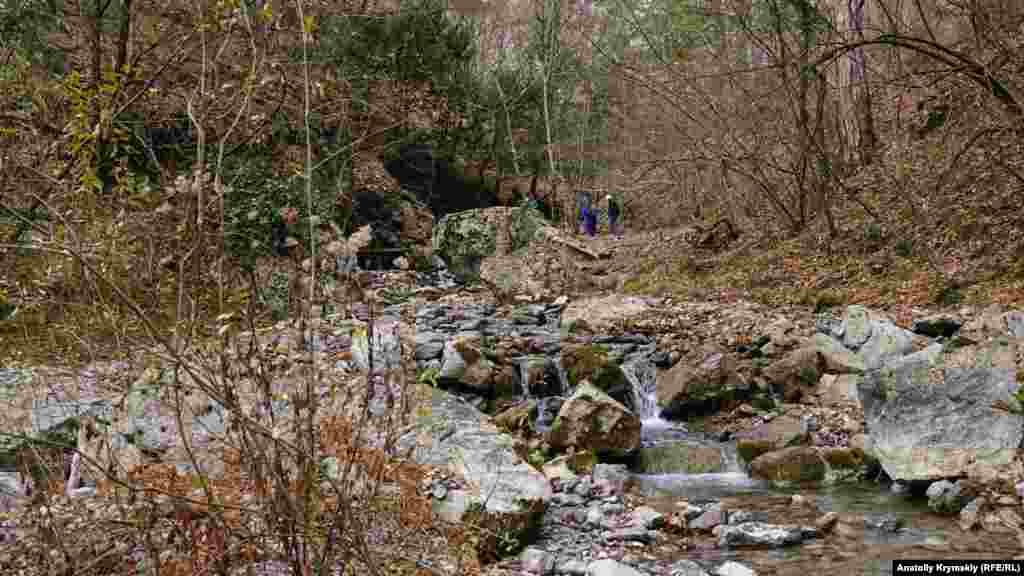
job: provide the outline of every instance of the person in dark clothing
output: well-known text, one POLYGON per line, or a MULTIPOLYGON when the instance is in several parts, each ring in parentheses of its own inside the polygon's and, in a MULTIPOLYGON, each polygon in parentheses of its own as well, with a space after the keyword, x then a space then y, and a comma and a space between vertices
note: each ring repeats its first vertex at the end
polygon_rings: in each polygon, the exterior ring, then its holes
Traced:
POLYGON ((597 223, 597 214, 595 209, 591 207, 585 207, 584 224, 585 234, 592 237, 596 235, 597 223))
POLYGON ((608 204, 608 213, 609 235, 621 236, 621 231, 619 219, 620 217, 620 207, 616 199, 614 199, 610 194, 605 197, 608 204))

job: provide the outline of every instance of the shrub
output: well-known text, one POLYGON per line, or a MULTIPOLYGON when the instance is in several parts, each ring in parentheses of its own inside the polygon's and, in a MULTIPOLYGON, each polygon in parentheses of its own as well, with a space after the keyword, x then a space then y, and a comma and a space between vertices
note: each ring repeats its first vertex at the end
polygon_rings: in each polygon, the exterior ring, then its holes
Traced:
POLYGON ((876 242, 882 240, 882 228, 876 223, 872 222, 865 226, 864 235, 864 240, 868 242, 876 242))
POLYGON ((936 296, 935 300, 937 304, 948 306, 954 305, 962 301, 963 296, 958 287, 954 286, 944 286, 936 296))

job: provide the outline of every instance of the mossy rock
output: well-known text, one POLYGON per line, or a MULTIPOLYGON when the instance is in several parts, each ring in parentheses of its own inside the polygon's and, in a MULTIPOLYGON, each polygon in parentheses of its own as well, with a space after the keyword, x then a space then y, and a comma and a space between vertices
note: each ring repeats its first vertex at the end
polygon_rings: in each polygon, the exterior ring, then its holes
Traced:
POLYGON ((513 407, 509 408, 498 414, 494 418, 495 425, 506 432, 514 434, 519 432, 532 430, 533 424, 536 420, 538 413, 538 402, 534 399, 528 399, 513 407))
POLYGON ((581 451, 568 455, 568 465, 571 470, 578 474, 591 474, 598 461, 596 454, 591 451, 581 451))
POLYGON ((865 461, 865 455, 862 450, 855 448, 836 447, 830 448, 823 451, 822 455, 827 463, 832 467, 845 469, 854 468, 858 468, 864 465, 865 461))
POLYGON ((776 406, 775 400, 768 394, 760 393, 754 395, 750 400, 750 405, 757 410, 765 412, 773 410, 776 406))
POLYGON ((589 379, 593 382, 592 376, 608 363, 608 351, 606 347, 598 345, 579 345, 566 347, 562 353, 562 365, 565 371, 570 386, 575 387, 584 379, 589 379))
POLYGON ((637 472, 651 474, 660 474, 683 473, 692 474, 716 472, 722 471, 724 465, 722 459, 721 452, 718 448, 685 442, 673 442, 673 443, 643 448, 639 450, 635 467, 637 472))
POLYGON ((797 446, 774 451, 761 455, 751 462, 750 471, 751 477, 770 481, 778 486, 800 485, 810 483, 820 482, 826 479, 829 470, 825 461, 815 448, 807 446, 797 446))
POLYGON ((749 463, 758 457, 775 449, 774 443, 768 440, 739 440, 736 445, 737 453, 743 462, 749 463))
POLYGON ((534 540, 540 528, 545 506, 542 501, 535 501, 531 507, 524 504, 525 513, 514 515, 509 514, 501 515, 486 512, 482 505, 476 505, 468 509, 462 520, 462 525, 477 530, 477 553, 479 561, 484 564, 490 564, 519 553, 528 543, 534 540))
POLYGON ((538 231, 546 224, 543 215, 537 210, 527 207, 519 207, 513 212, 509 222, 511 242, 511 250, 517 250, 526 247, 533 239, 538 231))
POLYGON ((799 420, 788 415, 781 415, 752 429, 742 431, 736 434, 736 444, 738 454, 743 461, 749 463, 764 453, 799 445, 809 440, 808 436, 801 431, 801 424, 799 420))
POLYGON ((580 382, 587 380, 593 385, 630 409, 634 409, 634 402, 632 386, 622 369, 610 359, 607 348, 599 345, 581 345, 564 348, 562 354, 562 365, 565 370, 569 386, 573 388, 577 387, 580 382))

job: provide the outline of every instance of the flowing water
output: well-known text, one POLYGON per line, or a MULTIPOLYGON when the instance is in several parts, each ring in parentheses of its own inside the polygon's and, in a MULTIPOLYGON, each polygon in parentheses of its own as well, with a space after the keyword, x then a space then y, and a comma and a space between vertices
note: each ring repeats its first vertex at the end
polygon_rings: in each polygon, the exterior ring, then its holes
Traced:
POLYGON ((669 559, 689 558, 710 567, 729 559, 747 564, 761 576, 807 576, 811 574, 828 573, 836 575, 890 575, 893 559, 1009 559, 1021 554, 1021 545, 1013 535, 961 531, 953 518, 936 515, 928 509, 925 499, 893 493, 876 482, 798 490, 781 490, 747 476, 739 462, 733 443, 719 443, 688 433, 684 426, 661 419, 657 409, 654 368, 644 361, 631 361, 622 367, 633 385, 637 409, 642 421, 642 440, 645 445, 684 441, 720 446, 723 457, 723 472, 701 474, 634 474, 635 485, 648 504, 665 513, 676 511, 676 503, 683 499, 696 503, 721 501, 726 510, 745 510, 753 513, 755 520, 779 524, 813 524, 824 512, 835 511, 841 520, 833 535, 796 546, 775 550, 728 550, 718 548, 712 536, 693 536, 684 551, 667 552, 669 559), (883 518, 902 522, 903 528, 895 531, 880 528, 883 518), (793 507, 791 497, 798 492, 814 505, 793 507))
MULTIPOLYGON (((520 389, 524 398, 534 400, 537 405, 537 414, 533 429, 540 433, 547 432, 557 415, 557 408, 561 406, 557 401, 553 401, 551 396, 533 394, 530 372, 530 364, 535 358, 526 357, 516 360, 520 389)), ((568 378, 559 358, 548 365, 557 381, 553 392, 560 395, 565 393, 569 390, 568 378)))

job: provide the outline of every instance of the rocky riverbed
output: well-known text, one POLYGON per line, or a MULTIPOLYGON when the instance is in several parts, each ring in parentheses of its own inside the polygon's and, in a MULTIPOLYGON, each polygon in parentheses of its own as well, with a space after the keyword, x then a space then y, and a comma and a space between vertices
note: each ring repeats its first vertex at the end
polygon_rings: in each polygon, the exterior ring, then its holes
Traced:
MULTIPOLYGON (((490 574, 673 575, 805 574, 825 567, 842 574, 887 574, 892 557, 1014 557, 1021 550, 1023 468, 1017 454, 1022 435, 1020 417, 991 408, 999 402, 1013 408, 1024 314, 998 309, 919 312, 910 324, 897 324, 881 311, 852 306, 821 315, 805 309, 772 309, 749 302, 680 301, 607 293, 500 301, 484 289, 469 289, 440 267, 430 273, 394 272, 368 275, 367 289, 378 304, 354 306, 352 315, 330 316, 303 333, 283 326, 265 338, 266 351, 315 347, 336 374, 363 374, 372 367, 375 398, 386 398, 393 384, 382 371, 412 360, 418 384, 428 392, 419 400, 434 407, 422 427, 432 444, 405 437, 417 461, 445 471, 421 490, 431 495, 438 517, 457 522, 483 493, 487 510, 500 515, 536 517, 540 527, 515 533, 518 551, 488 568, 490 574)), ((135 366, 93 365, 76 374, 41 370, 0 370, 0 391, 10 404, 5 426, 38 434, 57 428, 66 420, 134 409, 111 402, 98 391, 116 389, 130 396, 160 380, 135 366), (50 391, 23 396, 26 380, 46 372, 50 391)), ((145 454, 172 447, 176 423, 144 409, 126 413, 129 428, 111 430, 112 438, 129 435, 145 454)), ((19 505, 19 483, 0 477, 0 502, 10 511, 19 505)), ((221 412, 214 408, 200 417, 203 430, 223 431, 221 412)), ((17 529, 9 518, 3 535, 8 542, 17 529)))

